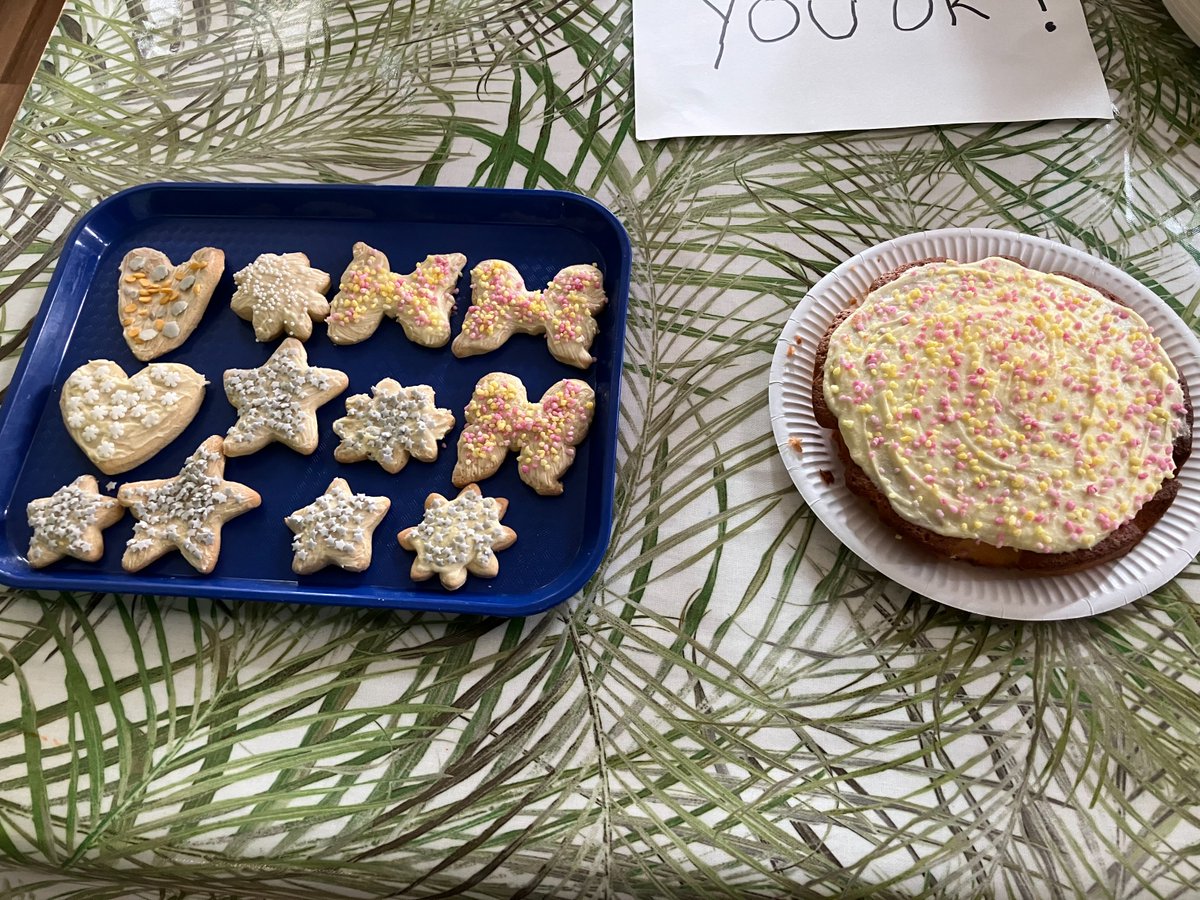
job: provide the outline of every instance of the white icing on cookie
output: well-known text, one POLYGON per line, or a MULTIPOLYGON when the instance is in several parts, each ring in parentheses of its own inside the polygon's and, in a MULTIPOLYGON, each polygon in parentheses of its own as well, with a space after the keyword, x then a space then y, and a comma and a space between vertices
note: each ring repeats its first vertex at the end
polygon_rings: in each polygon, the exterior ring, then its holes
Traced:
POLYGON ((231 307, 235 313, 253 323, 257 341, 269 341, 284 333, 302 340, 311 336, 313 320, 322 321, 329 313, 329 304, 323 293, 330 287, 330 274, 311 267, 307 256, 302 253, 262 254, 253 263, 237 272, 233 277, 237 288, 231 300, 231 307))
POLYGON ((33 500, 27 506, 27 518, 33 532, 27 557, 31 566, 38 568, 48 565, 66 556, 89 562, 98 561, 103 553, 102 531, 120 519, 125 511, 116 498, 107 497, 99 493, 97 480, 91 474, 77 477, 71 484, 60 488, 49 497, 33 500))
POLYGON ((254 369, 229 369, 224 374, 224 385, 228 399, 238 411, 238 420, 227 432, 224 451, 227 456, 240 456, 255 452, 273 441, 278 441, 303 454, 312 453, 316 448, 318 437, 315 410, 348 387, 348 377, 339 370, 308 366, 305 347, 295 338, 287 338, 263 365, 254 369))
POLYGON ((225 522, 258 506, 261 501, 259 494, 243 484, 225 480, 221 437, 214 436, 207 439, 187 460, 177 476, 165 479, 128 483, 121 487, 117 499, 130 510, 137 520, 122 561, 123 567, 129 572, 137 571, 173 549, 178 549, 189 563, 201 573, 211 572, 219 556, 221 528, 225 522))
POLYGON ((495 552, 509 547, 516 539, 516 532, 500 523, 507 509, 506 498, 483 498, 477 485, 472 484, 464 487, 454 500, 449 500, 437 493, 430 494, 425 503, 425 514, 421 523, 400 532, 397 537, 403 549, 416 551, 417 557, 411 569, 411 577, 418 582, 437 574, 444 587, 454 591, 465 582, 468 573, 490 578, 498 574, 499 566, 495 552))
POLYGON ((372 388, 373 397, 365 394, 352 395, 346 401, 347 415, 334 421, 333 429, 343 442, 335 449, 335 460, 346 463, 368 459, 376 461, 389 473, 400 472, 412 456, 424 462, 434 462, 438 453, 438 442, 455 425, 455 418, 449 410, 436 407, 434 390, 427 385, 404 387, 389 377, 381 381, 372 388))
POLYGON ((350 571, 364 571, 371 563, 373 532, 390 508, 390 500, 385 497, 353 493, 345 479, 335 478, 324 494, 286 518, 285 522, 295 535, 292 544, 294 554, 293 569, 297 574, 308 574, 332 564, 350 571))
POLYGON ((65 382, 60 399, 60 406, 69 435, 105 474, 116 474, 133 468, 149 459, 183 431, 199 409, 207 382, 202 375, 184 365, 175 363, 152 363, 130 377, 114 362, 98 359, 76 369, 65 382), (173 389, 164 394, 162 386, 173 389))

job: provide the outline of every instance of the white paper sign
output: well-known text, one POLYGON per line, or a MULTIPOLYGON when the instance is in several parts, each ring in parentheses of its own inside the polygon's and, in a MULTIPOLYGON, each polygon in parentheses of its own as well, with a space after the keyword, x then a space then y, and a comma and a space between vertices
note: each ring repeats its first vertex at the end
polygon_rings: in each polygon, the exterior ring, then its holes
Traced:
POLYGON ((1112 118, 1112 107, 1079 0, 634 0, 636 132, 640 140, 677 136, 797 133, 954 123, 1023 121, 1056 118, 1112 118))

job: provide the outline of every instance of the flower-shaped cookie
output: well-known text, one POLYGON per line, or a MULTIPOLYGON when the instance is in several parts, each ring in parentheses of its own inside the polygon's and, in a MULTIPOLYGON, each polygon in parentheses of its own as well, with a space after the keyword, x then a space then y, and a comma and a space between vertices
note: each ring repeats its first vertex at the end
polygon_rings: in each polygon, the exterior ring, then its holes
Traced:
POLYGON ((122 567, 130 572, 136 572, 172 550, 178 549, 189 564, 206 575, 215 567, 220 551, 222 526, 227 521, 259 506, 261 495, 245 485, 224 479, 225 458, 220 435, 206 439, 187 460, 178 475, 170 478, 128 483, 119 488, 118 500, 130 509, 137 521, 122 560, 122 567))
POLYGON ((414 581, 424 581, 437 574, 446 589, 455 590, 464 584, 469 573, 490 579, 498 574, 499 566, 495 553, 512 545, 517 537, 516 532, 500 523, 509 503, 505 498, 483 497, 477 485, 470 484, 463 487, 456 499, 449 500, 437 493, 430 493, 425 502, 425 513, 421 524, 402 530, 397 536, 401 547, 418 553, 410 572, 414 581))
POLYGON ((261 254, 254 262, 233 275, 237 288, 231 300, 231 307, 239 316, 252 322, 257 340, 262 342, 271 340, 284 333, 305 341, 311 336, 314 320, 323 321, 329 312, 329 304, 324 294, 330 287, 330 274, 309 266, 309 258, 304 253, 271 254, 261 254))
POLYGON ((453 309, 457 282, 467 258, 459 253, 429 255, 408 275, 392 273, 387 255, 359 241, 353 248, 353 260, 343 274, 327 320, 329 337, 337 344, 355 344, 373 335, 385 314, 400 322, 409 340, 427 347, 442 347, 450 338, 449 314, 453 309))
POLYGON ((227 456, 241 456, 254 453, 273 441, 278 441, 302 454, 312 454, 319 440, 316 409, 346 389, 349 377, 339 370, 308 366, 305 347, 293 337, 282 342, 266 363, 256 369, 231 369, 224 372, 224 385, 229 402, 238 409, 238 421, 228 430, 223 450, 227 456))
POLYGON ((41 568, 68 556, 87 562, 95 562, 101 558, 104 548, 102 531, 123 517, 124 509, 117 499, 100 494, 97 480, 92 475, 83 475, 54 492, 51 496, 34 500, 27 505, 27 519, 33 531, 27 559, 32 567, 41 568))
POLYGON ((495 259, 482 262, 472 270, 472 298, 460 333, 453 342, 452 351, 458 358, 480 354, 499 348, 513 333, 546 334, 550 352, 559 361, 585 369, 595 361, 588 351, 598 329, 595 317, 607 303, 601 271, 593 265, 575 265, 561 270, 544 290, 527 290, 523 278, 511 263, 495 259))
POLYGON ((510 451, 517 451, 520 478, 540 494, 557 495, 562 493, 561 477, 574 461, 576 447, 586 436, 594 411, 595 392, 585 382, 575 379, 561 380, 548 389, 539 402, 529 402, 522 380, 505 373, 492 373, 481 378, 465 411, 466 423, 458 442, 458 459, 451 479, 457 487, 494 475, 510 451))
POLYGON ((394 474, 403 469, 411 456, 423 462, 435 462, 438 452, 438 442, 455 425, 455 418, 450 410, 436 407, 434 390, 427 385, 404 387, 392 378, 385 378, 372 388, 372 396, 357 393, 346 400, 347 415, 333 422, 334 431, 343 441, 333 452, 337 462, 350 463, 368 459, 376 461, 388 472, 394 474))
POLYGON ((285 519, 285 523, 295 535, 292 545, 294 555, 292 569, 298 574, 310 574, 332 564, 353 572, 363 572, 371 563, 373 532, 390 508, 390 500, 386 497, 353 493, 345 479, 335 478, 324 493, 308 505, 297 510, 285 519))

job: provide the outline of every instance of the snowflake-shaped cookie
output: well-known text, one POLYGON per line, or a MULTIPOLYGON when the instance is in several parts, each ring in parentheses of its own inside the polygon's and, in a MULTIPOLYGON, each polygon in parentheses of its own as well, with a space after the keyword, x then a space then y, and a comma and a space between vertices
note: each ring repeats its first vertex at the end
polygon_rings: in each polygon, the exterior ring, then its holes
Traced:
POLYGON ((118 492, 119 502, 130 509, 137 521, 122 560, 122 567, 134 573, 174 549, 178 549, 189 564, 206 575, 215 567, 220 551, 222 525, 227 521, 259 506, 261 495, 245 485, 223 479, 225 460, 220 435, 206 439, 187 460, 178 475, 170 478, 124 484, 118 492))
POLYGON ((508 502, 505 498, 483 497, 477 485, 469 484, 463 488, 455 499, 449 500, 437 493, 430 493, 425 502, 425 513, 421 524, 401 530, 397 537, 402 548, 418 553, 410 572, 413 581, 424 581, 437 574, 446 589, 455 590, 465 583, 468 573, 487 578, 495 577, 500 569, 495 553, 507 548, 515 542, 517 535, 512 529, 499 523, 507 510, 508 502))
POLYGON ((353 248, 353 259, 343 274, 327 320, 329 337, 337 344, 357 343, 372 335, 385 315, 400 321, 409 340, 427 347, 440 347, 448 342, 451 334, 449 315, 453 309, 458 280, 467 258, 459 253, 429 255, 408 275, 392 273, 387 255, 359 241, 353 248))
POLYGON ((292 569, 298 574, 310 574, 332 564, 353 572, 363 572, 371 564, 373 532, 390 508, 390 500, 386 497, 353 493, 345 479, 335 478, 324 493, 310 504, 297 510, 284 520, 295 536, 292 545, 294 555, 292 569))
POLYGON ((28 562, 32 567, 41 568, 68 556, 87 562, 95 562, 101 558, 104 548, 102 531, 123 517, 124 509, 117 499, 100 494, 96 477, 84 474, 49 496, 33 500, 27 506, 27 518, 33 532, 28 553, 28 562))
POLYGON ((255 369, 229 369, 224 372, 224 385, 229 402, 238 410, 238 420, 227 432, 224 448, 226 456, 240 456, 254 453, 273 441, 278 441, 302 454, 312 454, 318 443, 316 409, 345 390, 349 383, 347 375, 339 370, 309 366, 304 346, 293 337, 282 342, 266 363, 255 369))
POLYGON ((352 395, 346 401, 347 415, 333 422, 333 430, 343 441, 333 452, 337 462, 352 463, 368 459, 376 461, 388 472, 394 474, 403 469, 411 456, 423 462, 435 462, 438 452, 438 442, 455 425, 455 418, 450 410, 436 407, 434 390, 428 384, 405 387, 393 379, 385 378, 372 388, 373 397, 365 394, 352 395))
POLYGON ((271 340, 284 333, 305 341, 311 336, 314 320, 323 321, 329 312, 329 304, 324 294, 330 287, 330 274, 310 266, 308 257, 304 253, 271 254, 261 254, 254 262, 233 275, 237 288, 231 300, 231 307, 239 316, 252 322, 257 340, 262 342, 271 340))

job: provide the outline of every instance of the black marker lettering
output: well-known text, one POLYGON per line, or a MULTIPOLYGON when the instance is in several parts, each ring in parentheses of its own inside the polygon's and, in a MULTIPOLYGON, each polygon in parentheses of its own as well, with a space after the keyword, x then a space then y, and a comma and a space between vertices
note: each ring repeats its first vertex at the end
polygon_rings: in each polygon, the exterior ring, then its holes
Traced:
POLYGON ((814 11, 814 0, 808 0, 808 14, 813 23, 825 37, 835 40, 842 40, 853 36, 857 29, 859 23, 856 10, 857 0, 851 0, 850 5, 850 9, 851 23, 849 28, 844 34, 838 35, 833 34, 826 30, 818 20, 814 11))
POLYGON ((713 67, 715 69, 719 69, 725 48, 725 40, 732 15, 734 6, 738 0, 730 0, 727 9, 723 12, 710 0, 702 0, 702 2, 721 18, 722 22, 718 45, 719 49, 713 67))
POLYGON ((976 8, 971 6, 962 0, 946 0, 947 8, 949 12, 951 20, 951 25, 958 25, 957 18, 956 9, 961 8, 969 11, 984 19, 990 19, 990 16, 976 8))
POLYGON ((791 36, 798 29, 801 19, 799 9, 789 0, 756 0, 748 12, 748 23, 751 33, 755 39, 763 43, 777 42, 791 36), (767 5, 756 21, 756 12, 764 2, 767 5))
POLYGON ((926 11, 921 21, 912 26, 905 26, 900 24, 900 7, 902 0, 893 0, 893 24, 897 30, 905 32, 914 31, 918 30, 928 23, 933 16, 934 8, 934 0, 925 0, 926 4, 926 11))

